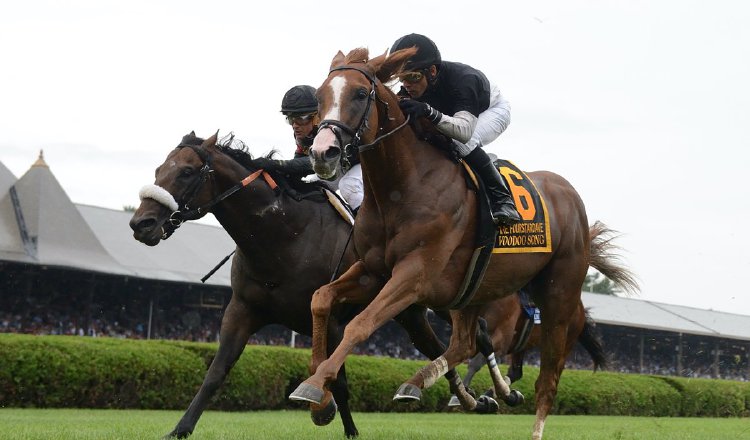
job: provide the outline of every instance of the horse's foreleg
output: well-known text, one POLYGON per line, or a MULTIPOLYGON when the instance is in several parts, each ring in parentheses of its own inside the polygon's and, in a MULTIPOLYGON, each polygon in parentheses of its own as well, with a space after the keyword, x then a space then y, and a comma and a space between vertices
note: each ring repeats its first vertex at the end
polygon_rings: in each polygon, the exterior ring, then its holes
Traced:
POLYGON ((166 438, 186 438, 193 432, 198 420, 216 391, 224 381, 228 373, 243 351, 250 335, 259 329, 264 324, 252 315, 245 305, 238 301, 233 297, 224 313, 221 326, 219 348, 209 368, 201 386, 185 413, 173 431, 168 434, 166 438))
POLYGON ((314 293, 311 302, 312 324, 312 354, 310 368, 310 374, 315 373, 319 364, 323 362, 328 356, 328 348, 327 341, 329 334, 329 320, 333 304, 337 301, 344 301, 348 298, 353 298, 362 293, 368 285, 362 279, 367 279, 364 264, 359 260, 336 280, 332 283, 323 286, 314 293))
MULTIPOLYGON (((358 261, 336 280, 332 283, 322 287, 314 293, 311 304, 312 320, 312 353, 310 367, 311 377, 320 378, 317 372, 321 364, 325 362, 328 356, 328 345, 327 341, 330 315, 334 302, 344 302, 348 300, 354 303, 360 302, 371 294, 378 286, 375 279, 368 274, 362 262, 358 261)), ((311 402, 313 411, 331 406, 331 393, 323 388, 328 380, 319 380, 315 382, 309 379, 299 386, 288 398, 294 400, 311 402)), ((335 379, 335 373, 330 379, 335 379)))
MULTIPOLYGON (((413 264, 401 264, 394 268, 391 278, 371 303, 346 326, 342 341, 330 357, 318 365, 315 373, 300 385, 289 397, 293 400, 302 400, 320 404, 326 396, 325 387, 329 382, 335 379, 348 354, 353 350, 355 346, 370 337, 375 330, 404 310, 410 305, 415 303, 420 294, 421 283, 418 281, 424 278, 424 265, 419 263, 413 264)), ((360 286, 356 288, 360 291, 366 290, 360 286)), ((357 283, 362 282, 357 279, 357 283)))

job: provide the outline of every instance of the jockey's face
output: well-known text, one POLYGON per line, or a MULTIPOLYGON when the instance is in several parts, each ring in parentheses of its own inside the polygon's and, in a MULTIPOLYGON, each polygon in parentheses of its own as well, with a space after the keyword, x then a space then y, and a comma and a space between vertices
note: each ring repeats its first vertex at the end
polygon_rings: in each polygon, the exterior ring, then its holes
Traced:
POLYGON ((433 78, 437 71, 436 67, 434 65, 429 68, 416 71, 409 72, 399 75, 399 79, 402 81, 403 86, 412 98, 418 98, 422 96, 429 86, 428 75, 433 78))
POLYGON ((317 113, 311 113, 307 114, 293 114, 287 115, 287 121, 292 127, 295 139, 299 142, 300 139, 303 139, 311 134, 317 121, 317 113))

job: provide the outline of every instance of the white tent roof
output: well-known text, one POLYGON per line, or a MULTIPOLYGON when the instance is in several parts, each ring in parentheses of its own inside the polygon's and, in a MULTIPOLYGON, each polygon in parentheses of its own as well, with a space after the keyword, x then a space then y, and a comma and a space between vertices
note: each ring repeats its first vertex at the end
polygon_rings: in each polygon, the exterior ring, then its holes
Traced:
MULTIPOLYGON (((133 275, 142 278, 181 282, 196 283, 227 255, 235 249, 235 244, 229 235, 220 227, 195 223, 184 223, 169 239, 151 247, 137 241, 133 237, 133 232, 128 225, 133 213, 97 207, 77 205, 79 211, 109 254, 133 275)), ((231 261, 229 261, 207 280, 206 284, 230 286, 231 261)))
POLYGON ((661 303, 633 298, 628 298, 584 292, 582 298, 584 305, 589 309, 592 319, 597 323, 667 331, 690 334, 703 335, 745 340, 750 340, 750 316, 734 314, 661 303))

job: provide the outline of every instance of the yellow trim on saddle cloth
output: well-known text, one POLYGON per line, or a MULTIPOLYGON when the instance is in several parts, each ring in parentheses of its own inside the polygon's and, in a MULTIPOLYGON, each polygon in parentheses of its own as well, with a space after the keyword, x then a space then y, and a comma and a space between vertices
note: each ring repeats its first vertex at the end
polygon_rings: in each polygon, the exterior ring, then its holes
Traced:
POLYGON ((523 253, 542 252, 547 253, 552 252, 552 247, 549 217, 549 213, 544 199, 532 180, 514 164, 506 160, 500 160, 499 172, 505 179, 513 197, 517 209, 522 218, 522 222, 509 226, 499 226, 493 253, 523 253))
POLYGON ((354 223, 354 218, 347 207, 343 205, 340 199, 334 193, 327 189, 323 189, 329 202, 344 220, 348 222, 352 226, 354 223))

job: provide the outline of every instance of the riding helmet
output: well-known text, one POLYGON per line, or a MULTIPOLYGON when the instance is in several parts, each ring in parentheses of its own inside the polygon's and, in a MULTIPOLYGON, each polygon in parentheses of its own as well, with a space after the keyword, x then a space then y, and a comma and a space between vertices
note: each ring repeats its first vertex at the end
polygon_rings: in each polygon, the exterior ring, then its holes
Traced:
POLYGON ((281 107, 281 112, 286 115, 289 114, 298 114, 311 113, 317 111, 318 103, 317 99, 315 95, 316 90, 314 87, 307 85, 297 85, 288 90, 283 97, 281 107))
POLYGON ((399 38, 390 49, 390 53, 415 46, 418 48, 417 53, 408 60, 404 67, 404 71, 411 71, 423 69, 433 65, 439 66, 442 60, 440 53, 435 43, 429 38, 423 35, 412 33, 399 38))

